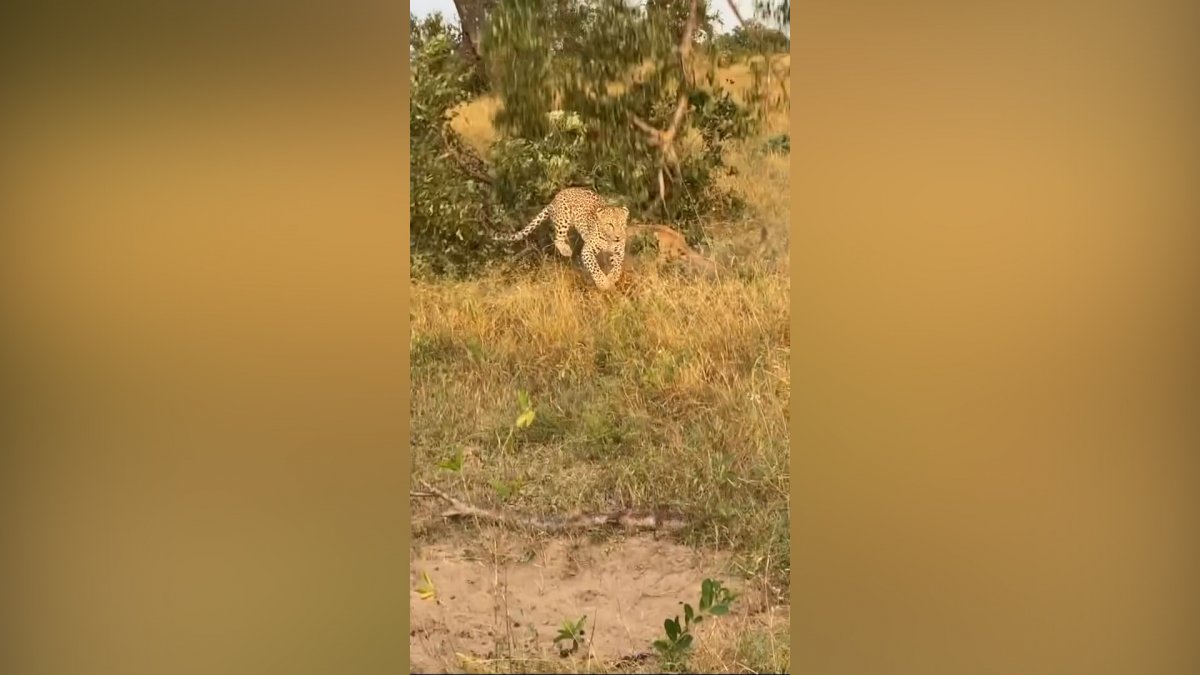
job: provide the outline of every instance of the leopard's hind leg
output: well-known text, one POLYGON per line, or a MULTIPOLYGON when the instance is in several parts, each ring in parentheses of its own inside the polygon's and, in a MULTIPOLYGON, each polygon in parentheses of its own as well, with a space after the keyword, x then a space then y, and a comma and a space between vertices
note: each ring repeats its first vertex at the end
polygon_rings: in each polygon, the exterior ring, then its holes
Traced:
POLYGON ((559 216, 554 218, 554 245, 559 254, 564 257, 572 257, 573 251, 568 239, 569 225, 568 219, 564 216, 559 216))

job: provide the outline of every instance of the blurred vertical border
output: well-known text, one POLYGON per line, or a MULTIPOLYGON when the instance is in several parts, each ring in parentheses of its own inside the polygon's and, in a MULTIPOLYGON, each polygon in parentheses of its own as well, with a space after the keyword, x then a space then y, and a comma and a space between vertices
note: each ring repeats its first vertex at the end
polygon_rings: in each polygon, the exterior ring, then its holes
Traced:
POLYGON ((407 671, 408 404, 406 311, 408 278, 407 9, 403 3, 227 2, 8 3, 1 12, 0 247, 3 415, 0 472, 2 540, 0 673, 395 673, 407 671))

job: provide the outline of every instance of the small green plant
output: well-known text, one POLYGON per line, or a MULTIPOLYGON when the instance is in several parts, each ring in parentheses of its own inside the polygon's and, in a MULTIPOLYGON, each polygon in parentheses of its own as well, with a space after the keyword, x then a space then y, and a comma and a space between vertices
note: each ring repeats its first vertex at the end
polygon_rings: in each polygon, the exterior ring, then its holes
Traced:
POLYGON ((489 479, 489 484, 502 501, 507 501, 519 493, 524 483, 519 479, 504 481, 497 478, 489 479))
POLYGON ((438 462, 437 465, 441 469, 452 472, 459 472, 463 465, 464 454, 463 449, 459 446, 453 455, 438 462))
POLYGON ((768 154, 786 154, 790 152, 790 136, 786 133, 782 133, 771 137, 764 143, 764 151, 768 154))
POLYGON ((437 599, 437 593, 436 588, 426 571, 421 571, 421 581, 415 589, 419 597, 423 600, 437 599))
POLYGON ((517 393, 517 400, 519 412, 513 424, 508 428, 507 435, 502 439, 497 436, 499 447, 502 453, 508 452, 511 448, 514 436, 517 431, 529 428, 536 419, 536 413, 529 392, 520 389, 517 393))
POLYGON ((652 645, 661 657, 663 669, 678 672, 684 669, 687 657, 692 649, 694 638, 691 628, 700 623, 707 616, 720 616, 728 613, 730 604, 736 596, 718 581, 706 578, 702 583, 698 612, 689 604, 683 603, 684 615, 682 625, 678 616, 665 620, 664 624, 666 639, 655 640, 652 645))
POLYGON ((536 417, 536 413, 533 408, 528 392, 522 390, 518 392, 518 404, 521 411, 515 422, 516 429, 525 429, 532 425, 536 417))
POLYGON ((559 650, 560 657, 565 657, 577 652, 579 648, 585 641, 585 623, 588 616, 584 615, 576 621, 564 620, 553 642, 559 650))

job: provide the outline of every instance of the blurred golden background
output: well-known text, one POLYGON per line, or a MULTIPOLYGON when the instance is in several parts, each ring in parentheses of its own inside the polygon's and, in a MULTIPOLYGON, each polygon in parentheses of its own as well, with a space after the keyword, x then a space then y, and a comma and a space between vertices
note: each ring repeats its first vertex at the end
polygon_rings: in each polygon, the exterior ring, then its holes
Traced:
MULTIPOLYGON (((0 671, 8 673, 401 673, 407 666, 407 189, 404 8, 395 3, 273 3, 180 6, 145 3, 7 6, 0 105, 0 380, 5 394, 0 445, 0 671)), ((1196 16, 1186 3, 1100 2, 987 6, 940 3, 794 7, 793 470, 795 673, 1195 673, 1197 668, 1196 431, 1193 410, 1196 332, 1196 16)))
POLYGON ((380 3, 339 6, 288 3, 212 6, 116 5, 45 8, 5 23, 11 32, 4 99, 2 281, 6 410, 0 490, 4 503, 4 643, 0 669, 7 673, 400 672, 407 668, 406 427, 407 154, 403 7, 380 3))

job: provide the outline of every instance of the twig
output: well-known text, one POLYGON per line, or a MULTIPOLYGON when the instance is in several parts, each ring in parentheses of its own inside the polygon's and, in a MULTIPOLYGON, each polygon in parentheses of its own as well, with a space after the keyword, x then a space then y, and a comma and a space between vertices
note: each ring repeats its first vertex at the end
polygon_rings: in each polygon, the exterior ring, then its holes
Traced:
POLYGON ((656 656, 653 652, 642 651, 621 657, 612 662, 612 666, 617 669, 628 668, 642 664, 652 659, 656 656))
POLYGON ((494 181, 487 172, 487 165, 470 149, 463 146, 461 139, 447 128, 443 127, 441 135, 444 147, 462 171, 470 177, 489 186, 493 185, 494 181))

